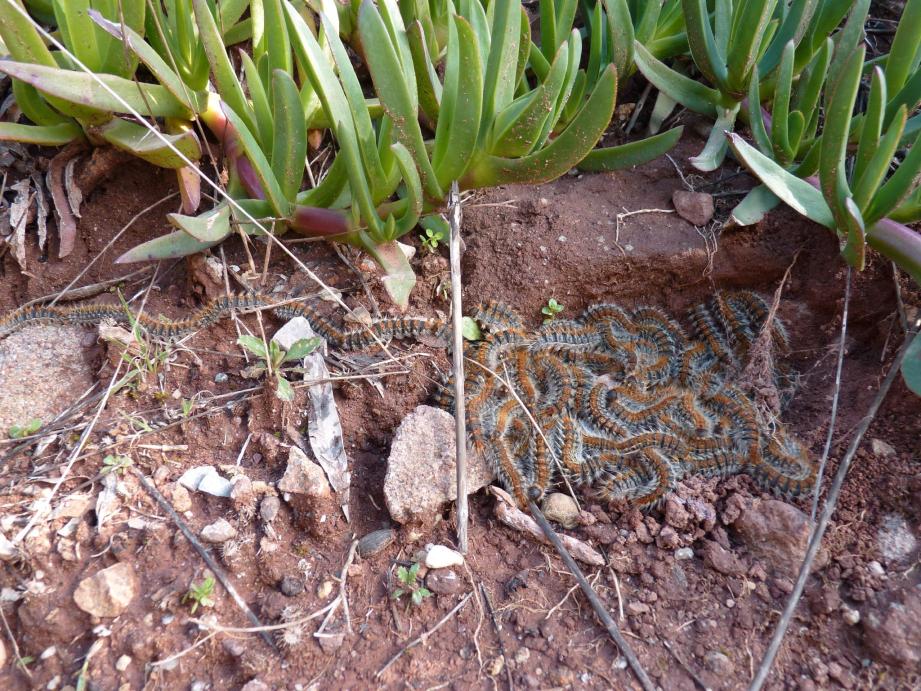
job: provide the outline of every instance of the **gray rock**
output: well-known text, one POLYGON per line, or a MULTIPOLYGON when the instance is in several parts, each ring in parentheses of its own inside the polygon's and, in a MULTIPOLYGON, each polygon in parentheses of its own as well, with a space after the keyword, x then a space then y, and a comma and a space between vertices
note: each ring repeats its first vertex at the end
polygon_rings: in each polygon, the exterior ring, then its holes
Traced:
POLYGON ((704 658, 704 662, 709 670, 725 679, 730 679, 734 672, 734 666, 731 660, 724 653, 717 651, 709 651, 704 658))
POLYGON ((10 427, 27 424, 35 418, 46 423, 74 403, 78 396, 95 384, 95 369, 92 365, 99 348, 90 347, 96 340, 92 332, 77 326, 38 325, 24 328, 11 334, 0 342, 0 409, 0 438, 6 438, 10 427))
MULTIPOLYGON (((792 575, 797 574, 808 544, 810 529, 809 519, 803 512, 791 505, 781 501, 771 499, 767 500, 756 500, 750 505, 744 507, 732 526, 752 553, 762 558, 781 573, 792 575)), ((813 566, 814 572, 824 567, 828 561, 828 551, 820 547, 813 566)))
POLYGON ((895 595, 887 594, 878 606, 867 611, 863 619, 864 643, 876 659, 884 663, 896 665, 911 669, 918 669, 921 661, 921 587, 916 586, 905 588, 895 595))
POLYGON ((260 518, 267 524, 271 524, 275 519, 280 509, 280 501, 278 497, 273 495, 269 495, 264 497, 260 504, 260 518))
POLYGON ((323 469, 316 463, 309 459, 305 453, 298 447, 292 446, 289 452, 288 462, 285 473, 278 483, 278 490, 293 494, 300 494, 315 498, 325 498, 331 496, 331 489, 323 469))
POLYGON ((543 501, 542 510, 546 517, 550 520, 557 523, 567 529, 572 529, 578 524, 580 513, 579 507, 571 496, 567 494, 556 492, 548 495, 543 501))
POLYGON ((735 576, 745 574, 745 566, 738 557, 714 541, 704 541, 703 555, 704 563, 709 567, 722 574, 735 576))
POLYGON ((456 572, 450 569, 434 569, 427 574, 425 581, 426 587, 434 593, 441 595, 452 595, 460 593, 464 588, 464 581, 458 576, 456 572))
POLYGON ((271 687, 264 682, 256 678, 251 680, 241 687, 240 691, 270 691, 271 687))
POLYGON ((883 520, 877 538, 880 552, 887 563, 907 561, 917 547, 917 541, 910 526, 902 516, 895 514, 888 514, 883 520))
POLYGON ((204 527, 201 531, 200 535, 203 540, 210 543, 218 544, 226 542, 234 538, 237 534, 236 529, 226 520, 222 518, 204 527))
MULTIPOLYGON (((423 405, 418 407, 403 420, 393 439, 384 486, 385 501, 392 518, 399 523, 414 521, 432 523, 445 504, 456 499, 455 424, 453 416, 441 409, 423 405)), ((470 494, 493 481, 495 473, 478 454, 468 453, 467 489, 470 494)))
POLYGON ((74 600, 78 607, 92 616, 109 618, 119 616, 128 606, 136 595, 138 588, 138 580, 131 564, 120 562, 80 581, 74 593, 74 600))
POLYGON ((710 194, 680 190, 675 190, 672 196, 672 201, 678 214, 690 223, 696 226, 705 226, 712 218, 714 214, 714 203, 713 198, 710 194))
POLYGON ((281 593, 288 597, 294 597, 304 592, 305 585, 302 579, 289 575, 283 577, 279 585, 279 589, 281 593))
POLYGON ((334 633, 332 634, 325 634, 317 636, 317 639, 320 646, 324 653, 331 654, 340 648, 344 641, 345 635, 342 633, 334 633))
POLYGON ((676 549, 674 555, 676 560, 686 560, 690 559, 694 557, 694 553, 693 549, 688 547, 676 549))
POLYGON ((871 449, 874 455, 881 457, 891 457, 896 455, 896 451, 889 443, 877 438, 871 439, 871 449))
POLYGON ((381 552, 395 540, 396 532, 391 529, 381 529, 370 533, 362 537, 359 541, 357 547, 358 554, 363 558, 367 558, 375 555, 381 552))

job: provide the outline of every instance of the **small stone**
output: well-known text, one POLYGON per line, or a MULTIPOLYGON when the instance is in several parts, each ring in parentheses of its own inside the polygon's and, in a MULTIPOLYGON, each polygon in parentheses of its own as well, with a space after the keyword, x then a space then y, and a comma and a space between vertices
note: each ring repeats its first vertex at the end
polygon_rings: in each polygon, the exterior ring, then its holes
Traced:
POLYGON ((81 493, 67 496, 56 508, 52 514, 52 518, 79 518, 83 516, 93 503, 93 499, 90 495, 81 493))
POLYGON ((245 647, 242 642, 236 639, 227 637, 221 641, 222 648, 232 657, 239 658, 245 653, 245 647))
POLYGON ((858 624, 861 619, 860 611, 846 606, 843 606, 842 611, 842 618, 847 624, 852 626, 858 624))
POLYGON ((280 509, 280 501, 278 497, 274 495, 269 495, 264 497, 260 504, 260 516, 263 522, 267 524, 271 524, 277 516, 280 509))
POLYGON ((503 655, 499 655, 488 663, 487 668, 487 673, 494 678, 503 672, 505 665, 505 659, 503 655))
POLYGON ((705 226, 714 216, 714 203, 713 198, 710 194, 680 190, 674 190, 672 197, 672 201, 678 214, 690 223, 696 226, 705 226))
POLYGON ((717 651, 710 651, 704 656, 704 661, 708 669, 714 673, 725 679, 731 678, 734 672, 734 666, 731 660, 724 653, 717 651))
POLYGON ((424 564, 427 568, 433 569, 437 569, 463 565, 464 559, 460 553, 445 546, 441 545, 434 545, 428 544, 426 550, 424 564))
POLYGON ((425 581, 426 587, 434 593, 441 595, 454 595, 460 593, 464 587, 464 581, 458 576, 456 572, 450 569, 434 569, 427 574, 425 581))
POLYGON ((666 499, 665 510, 665 520, 668 525, 678 530, 682 530, 686 528, 689 518, 689 514, 680 498, 673 494, 666 499))
MULTIPOLYGON (((392 442, 384 484, 384 496, 387 507, 393 520, 401 524, 412 522, 432 524, 445 505, 456 499, 455 420, 451 414, 441 409, 422 405, 405 417, 396 432, 392 442)), ((493 481, 495 473, 480 454, 469 454, 468 461, 467 492, 472 494, 493 481)))
POLYGON ((189 491, 183 485, 176 483, 172 483, 168 491, 170 502, 173 508, 179 513, 184 513, 192 509, 192 503, 189 491))
POLYGON ((228 375, 223 372, 217 372, 214 377, 214 382, 219 384, 228 382, 228 375))
POLYGON ((117 617, 126 609, 136 595, 138 588, 138 581, 132 566, 125 562, 120 562, 80 581, 74 593, 74 600, 79 608, 90 615, 98 617, 117 617))
POLYGON ((896 451, 889 443, 877 438, 873 438, 871 441, 871 449, 874 455, 881 457, 891 457, 896 455, 896 451))
POLYGON ((548 495, 544 500, 542 506, 542 511, 548 519, 559 524, 564 528, 569 529, 573 528, 578 524, 580 512, 578 506, 573 498, 567 494, 556 492, 548 495))
POLYGON ((530 650, 526 647, 522 647, 515 653, 514 660, 517 664, 521 664, 527 661, 530 657, 530 650))
POLYGON ((674 528, 669 525, 665 525, 660 531, 656 539, 656 543, 660 548, 669 550, 677 548, 680 543, 680 537, 674 528))
POLYGON ((888 514, 883 520, 877 538, 880 554, 887 563, 901 562, 909 560, 917 545, 917 541, 910 526, 903 516, 895 514, 888 514))
POLYGON ((115 669, 119 672, 124 672, 128 668, 132 661, 131 657, 127 655, 123 655, 118 658, 115 664, 115 669))
POLYGON ((396 537, 396 532, 391 529, 380 529, 367 534, 360 539, 357 546, 357 553, 363 558, 371 557, 378 554, 391 544, 393 543, 396 537))
POLYGON ((278 483, 278 490, 293 494, 301 494, 314 498, 325 498, 331 496, 331 489, 323 469, 316 463, 309 459, 305 453, 298 447, 292 446, 289 452, 288 462, 285 473, 278 483))
POLYGON ((202 681, 196 680, 191 683, 190 687, 190 691, 206 691, 208 687, 207 683, 202 681))
POLYGON ((201 531, 200 535, 203 540, 210 543, 217 544, 226 542, 234 538, 237 534, 237 530, 225 519, 222 518, 204 527, 201 531))
POLYGON ((692 548, 688 547, 676 549, 674 555, 676 560, 686 560, 694 558, 694 552, 692 548))
POLYGON ((741 575, 745 573, 745 567, 741 560, 732 553, 726 550, 714 541, 708 540, 704 542, 703 557, 704 563, 709 567, 722 574, 736 576, 741 575))
POLYGON ((234 509, 239 512, 244 513, 250 518, 253 514, 251 513, 255 508, 256 496, 253 487, 252 481, 246 476, 241 474, 236 476, 232 480, 232 487, 230 496, 234 509))
POLYGON ((7 658, 5 643, 0 639, 0 670, 5 666, 7 658))
POLYGON ((271 687, 267 684, 257 678, 251 680, 241 687, 240 691, 270 691, 271 687))
POLYGON ((882 565, 877 561, 873 560, 868 563, 867 566, 868 571, 872 576, 877 577, 881 577, 885 576, 886 572, 882 565))
POLYGON ((317 597, 320 599, 325 599, 332 593, 334 585, 332 581, 326 580, 321 583, 317 590, 317 597))
POLYGON ((628 604, 626 608, 628 612, 632 615, 637 616, 646 613, 650 612, 650 606, 644 603, 635 601, 628 604))
POLYGON ((280 592, 288 597, 294 597, 304 592, 305 585, 302 579, 288 575, 283 577, 279 585, 280 592))
POLYGON ((345 635, 342 633, 335 633, 333 634, 328 634, 318 635, 317 638, 319 644, 324 653, 331 654, 340 648, 344 641, 345 635))

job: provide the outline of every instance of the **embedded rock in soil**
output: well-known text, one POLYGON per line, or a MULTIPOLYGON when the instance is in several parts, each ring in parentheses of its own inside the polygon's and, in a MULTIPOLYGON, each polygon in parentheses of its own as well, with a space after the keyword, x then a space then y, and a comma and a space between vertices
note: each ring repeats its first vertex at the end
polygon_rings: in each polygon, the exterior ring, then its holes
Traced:
POLYGON ((572 529, 577 525, 580 514, 580 510, 574 499, 566 494, 556 492, 548 495, 543 502, 542 510, 547 519, 557 523, 567 529, 572 529))
POLYGON ((381 529, 370 533, 364 536, 358 541, 357 550, 358 554, 363 558, 369 558, 381 552, 395 540, 396 536, 396 532, 391 529, 381 529))
POLYGON ((124 562, 120 562, 80 581, 74 593, 74 600, 80 609, 96 617, 117 617, 126 609, 138 591, 138 581, 132 566, 124 562))
POLYGON ((907 562, 917 546, 917 541, 908 523, 902 516, 895 514, 889 514, 883 520, 877 538, 879 550, 885 561, 890 563, 897 562, 907 562))
POLYGON ((284 475, 278 483, 278 489, 285 493, 284 497, 292 508, 296 523, 316 537, 322 537, 334 529, 335 519, 338 514, 339 508, 325 473, 321 467, 307 456, 300 448, 294 446, 290 449, 287 468, 284 475))
POLYGON ((427 574, 425 581, 426 587, 434 593, 441 595, 452 595, 460 593, 464 587, 464 583, 454 570, 448 569, 434 569, 427 574))
MULTIPOLYGON (((798 572, 808 544, 810 529, 808 517, 796 507, 781 501, 771 499, 765 500, 756 499, 753 503, 743 508, 732 526, 751 552, 765 559, 769 564, 782 573, 794 575, 798 572)), ((828 552, 821 547, 814 562, 813 570, 820 570, 828 563, 828 552)))
POLYGON ((921 663, 921 586, 916 585, 905 589, 893 596, 884 596, 886 602, 866 612, 863 618, 864 636, 864 643, 876 659, 885 663, 916 669, 921 663))
POLYGON ((94 335, 82 327, 42 325, 23 328, 0 341, 0 391, 4 392, 0 400, 0 435, 6 437, 8 429, 15 425, 23 425, 36 418, 46 423, 71 405, 79 395, 94 384, 94 369, 91 365, 96 352, 94 335))
POLYGON ((203 528, 200 534, 202 539, 207 542, 217 544, 224 543, 234 538, 237 533, 236 529, 225 519, 221 518, 203 528))
POLYGON ((705 564, 709 567, 722 574, 736 576, 745 573, 745 566, 738 557, 731 552, 725 549, 715 541, 704 541, 703 556, 705 564))
POLYGON ((714 203, 713 198, 710 194, 694 192, 683 190, 676 190, 672 196, 672 201, 679 216, 696 226, 705 226, 714 217, 714 203))
MULTIPOLYGON (((393 519, 401 524, 413 521, 432 523, 445 504, 456 499, 455 428, 454 417, 446 411, 422 404, 405 418, 394 435, 384 485, 384 494, 387 507, 393 519)), ((495 474, 479 454, 468 453, 467 490, 471 494, 493 481, 495 474)))

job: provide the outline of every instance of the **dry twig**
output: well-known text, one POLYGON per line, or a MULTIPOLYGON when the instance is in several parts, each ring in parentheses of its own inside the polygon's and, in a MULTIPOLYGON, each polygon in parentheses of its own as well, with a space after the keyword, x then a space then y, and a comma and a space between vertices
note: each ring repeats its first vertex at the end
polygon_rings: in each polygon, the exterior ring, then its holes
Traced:
POLYGON ((450 253, 451 285, 452 289, 453 365, 455 392, 456 473, 457 495, 456 512, 458 548, 462 554, 466 554, 468 545, 467 535, 468 521, 466 436, 466 414, 464 384, 464 365, 463 326, 461 274, 461 241, 460 232, 462 220, 462 212, 457 181, 452 184, 449 196, 449 222, 451 229, 449 245, 450 253))

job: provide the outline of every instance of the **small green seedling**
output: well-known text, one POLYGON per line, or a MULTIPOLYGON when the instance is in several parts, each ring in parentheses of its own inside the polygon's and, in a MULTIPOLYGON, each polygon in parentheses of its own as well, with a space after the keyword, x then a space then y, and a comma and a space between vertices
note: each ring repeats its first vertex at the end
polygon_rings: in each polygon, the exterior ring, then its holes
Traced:
POLYGON ((181 401, 181 406, 182 414, 183 418, 188 418, 192 411, 194 407, 194 399, 184 399, 184 397, 181 401))
POLYGON ((103 460, 103 467, 101 471, 101 475, 107 475, 111 473, 122 473, 129 467, 133 465, 133 461, 130 456, 122 455, 106 455, 103 460))
POLYGON ((439 229, 434 230, 430 228, 426 228, 424 234, 420 234, 420 238, 424 247, 432 253, 436 252, 440 244, 444 239, 444 231, 439 229))
POLYGON ((466 316, 462 318, 462 335, 465 340, 472 341, 478 341, 482 339, 482 332, 476 321, 470 317, 466 316))
POLYGON ((14 425, 9 428, 8 435, 10 439, 21 439, 35 434, 41 427, 42 423, 40 419, 35 418, 22 425, 14 425))
POLYGON ((253 336, 241 335, 238 339, 237 343, 264 361, 254 369, 258 372, 264 371, 274 375, 276 383, 276 395, 279 399, 289 402, 294 399, 294 391, 289 382, 285 379, 280 370, 282 364, 301 360, 314 351, 321 344, 322 339, 318 337, 297 340, 286 352, 274 341, 270 341, 267 348, 265 342, 253 336))
POLYGON ((419 583, 417 580, 420 565, 417 561, 409 567, 399 566, 397 570, 397 577, 401 586, 393 591, 392 595, 394 599, 398 600, 405 595, 409 595, 411 603, 415 606, 419 606, 427 598, 432 596, 432 592, 419 583))
POLYGON ((214 592, 215 581, 214 577, 209 575, 201 584, 197 584, 193 583, 186 594, 182 597, 182 602, 192 601, 191 614, 194 614, 199 606, 206 607, 212 607, 214 604, 213 596, 214 592))
POLYGON ((541 309, 541 313, 545 315, 544 324, 549 323, 555 319, 557 315, 563 311, 564 305, 557 302, 554 298, 550 298, 545 306, 541 309))

